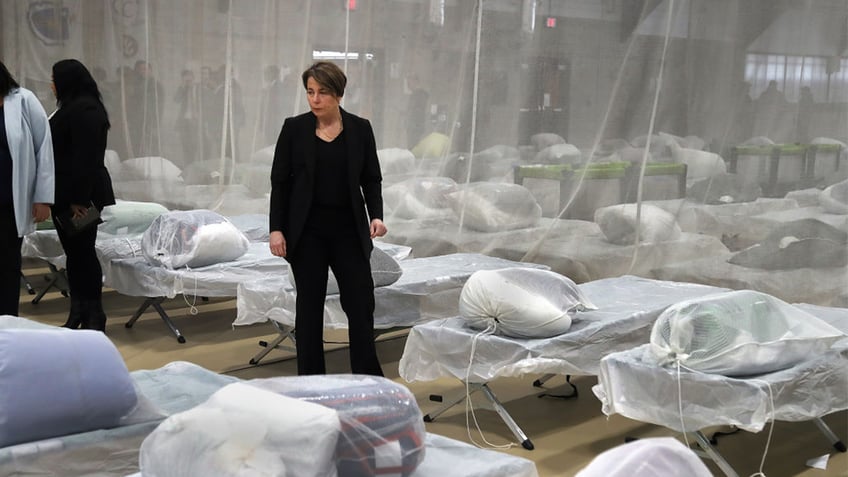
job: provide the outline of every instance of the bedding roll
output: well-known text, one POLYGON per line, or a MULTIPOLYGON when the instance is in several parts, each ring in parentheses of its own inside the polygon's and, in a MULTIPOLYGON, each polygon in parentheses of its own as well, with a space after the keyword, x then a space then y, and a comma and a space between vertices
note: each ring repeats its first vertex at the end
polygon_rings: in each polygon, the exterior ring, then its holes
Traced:
POLYGON ((650 341, 652 354, 660 365, 672 365, 679 361, 683 366, 703 372, 731 376, 747 376, 768 373, 789 368, 803 361, 826 352, 835 342, 845 337, 843 333, 819 318, 769 295, 749 290, 742 290, 711 295, 678 303, 667 308, 654 323, 650 341))
POLYGON ((226 386, 215 393, 204 403, 187 411, 173 415, 160 424, 142 443, 139 455, 141 474, 145 477, 174 477, 197 476, 234 477, 248 476, 257 477, 322 477, 335 475, 334 453, 340 428, 337 412, 327 407, 276 394, 244 383, 234 383, 226 386))
POLYGON ((208 210, 194 210, 168 212, 157 217, 142 236, 142 253, 149 262, 172 269, 184 267, 200 267, 234 260, 245 254, 250 244, 246 236, 223 216, 208 210))
POLYGON ((249 384, 293 398, 329 407, 337 411, 341 422, 341 432, 335 452, 336 468, 340 477, 362 477, 392 475, 400 477, 410 476, 424 459, 426 433, 421 412, 414 396, 408 388, 385 378, 359 375, 325 375, 321 376, 302 376, 251 380, 249 384))
POLYGON ((572 321, 571 315, 578 311, 596 308, 583 294, 571 280, 552 271, 521 268, 508 268, 499 270, 482 270, 473 273, 462 288, 459 305, 460 315, 467 320, 472 328, 484 329, 491 325, 495 325, 495 333, 518 338, 542 338, 556 336, 569 331, 572 321))
POLYGON ((138 398, 132 380, 121 356, 110 340, 102 333, 90 330, 33 329, 0 329, 0 447, 117 426, 136 409, 138 398))

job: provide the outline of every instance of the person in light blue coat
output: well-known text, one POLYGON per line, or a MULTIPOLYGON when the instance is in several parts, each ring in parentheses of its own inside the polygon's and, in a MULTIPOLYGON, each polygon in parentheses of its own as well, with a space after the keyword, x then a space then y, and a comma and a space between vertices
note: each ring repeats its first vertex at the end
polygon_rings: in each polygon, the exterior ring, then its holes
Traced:
POLYGON ((21 248, 23 236, 34 231, 36 223, 48 219, 54 198, 54 168, 51 132, 47 116, 41 104, 32 92, 19 86, 4 64, 0 61, 0 95, 3 99, 0 109, 3 125, 0 129, 0 315, 18 315, 22 261, 21 248))

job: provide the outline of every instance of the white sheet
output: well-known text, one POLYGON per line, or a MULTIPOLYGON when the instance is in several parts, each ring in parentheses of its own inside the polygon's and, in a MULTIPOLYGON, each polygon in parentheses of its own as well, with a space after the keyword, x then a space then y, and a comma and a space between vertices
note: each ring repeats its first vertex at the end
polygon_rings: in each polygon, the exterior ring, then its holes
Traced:
MULTIPOLYGON (((400 279, 392 285, 375 288, 375 329, 412 326, 418 323, 458 315, 458 301, 463 284, 474 271, 516 267, 547 269, 542 265, 515 262, 479 254, 453 254, 441 256, 403 260, 399 262, 403 271, 400 279)), ((289 327, 296 325, 294 315, 296 294, 286 275, 278 275, 239 284, 237 296, 237 317, 233 325, 247 325, 272 320, 289 327)), ((347 319, 341 307, 338 295, 330 295, 325 302, 324 315, 324 327, 330 329, 347 328, 347 319)))
MULTIPOLYGON (((125 295, 145 297, 165 297, 172 298, 178 294, 184 294, 188 296, 225 297, 236 297, 239 284, 267 279, 276 280, 280 277, 287 283, 288 265, 284 259, 271 255, 267 242, 251 242, 247 252, 237 260, 193 269, 183 269, 171 270, 147 263, 144 257, 113 259, 110 266, 111 276, 106 285, 125 295)), ((397 259, 402 259, 410 253, 409 247, 381 243, 376 245, 397 259)))
MULTIPOLYGON (((648 354, 648 345, 608 355, 601 361, 599 383, 592 390, 603 404, 603 412, 608 415, 621 414, 632 419, 664 426, 674 430, 691 432, 712 426, 731 425, 753 432, 759 432, 771 420, 772 412, 769 386, 773 397, 775 421, 806 421, 848 408, 848 338, 833 345, 831 350, 785 370, 747 378, 732 378, 719 375, 680 370, 680 379, 683 396, 678 395, 678 372, 676 367, 660 367, 648 354), (679 409, 680 401, 683 407, 683 425, 679 409)), ((848 309, 823 307, 811 305, 796 305, 801 308, 848 334, 848 309)))
POLYGON ((552 373, 566 375, 598 375, 601 358, 610 352, 629 349, 649 341, 652 323, 666 307, 678 301, 728 290, 720 288, 693 284, 661 281, 629 276, 592 281, 578 286, 599 309, 575 314, 571 329, 563 335, 542 339, 519 339, 493 335, 483 335, 476 338, 476 350, 470 372, 468 370, 472 344, 478 332, 468 327, 463 319, 457 317, 434 321, 412 327, 399 366, 400 376, 407 381, 427 381, 447 376, 465 380, 467 372, 471 382, 483 383, 499 377, 552 373))

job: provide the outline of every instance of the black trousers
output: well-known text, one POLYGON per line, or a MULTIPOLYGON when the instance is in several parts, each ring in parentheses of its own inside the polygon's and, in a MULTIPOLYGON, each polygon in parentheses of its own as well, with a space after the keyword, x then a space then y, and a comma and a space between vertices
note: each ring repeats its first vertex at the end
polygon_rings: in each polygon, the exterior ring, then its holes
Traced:
POLYGON ((22 261, 21 252, 22 238, 18 234, 12 204, 0 206, 0 314, 17 316, 19 312, 22 261))
POLYGON ((71 297, 83 300, 100 300, 102 296, 102 269, 95 250, 95 243, 97 232, 97 227, 92 227, 73 236, 69 236, 57 223, 56 227, 59 238, 66 256, 66 269, 71 297))
POLYGON ((297 289, 295 325, 298 374, 326 374, 323 344, 323 313, 327 289, 328 269, 332 269, 338 283, 342 308, 347 316, 351 370, 355 374, 383 375, 376 352, 373 327, 375 302, 369 257, 364 256, 349 209, 343 210, 314 206, 296 249, 288 259, 296 282, 297 289))

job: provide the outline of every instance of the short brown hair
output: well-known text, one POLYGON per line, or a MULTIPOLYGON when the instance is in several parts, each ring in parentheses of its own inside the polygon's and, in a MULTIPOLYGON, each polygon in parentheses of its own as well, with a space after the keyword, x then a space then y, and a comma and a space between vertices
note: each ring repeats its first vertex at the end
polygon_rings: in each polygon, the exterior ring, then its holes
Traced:
POLYGON ((314 63, 302 73, 302 81, 305 89, 308 80, 311 76, 321 86, 326 88, 337 97, 343 97, 347 79, 343 71, 334 63, 326 61, 319 61, 314 63))

